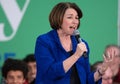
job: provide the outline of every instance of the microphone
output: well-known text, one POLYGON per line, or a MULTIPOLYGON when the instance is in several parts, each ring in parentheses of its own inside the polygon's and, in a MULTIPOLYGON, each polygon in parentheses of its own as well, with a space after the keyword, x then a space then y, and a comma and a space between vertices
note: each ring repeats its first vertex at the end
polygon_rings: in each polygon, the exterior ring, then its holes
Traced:
MULTIPOLYGON (((73 33, 73 34, 75 37, 78 43, 82 42, 79 31, 77 30, 76 29, 73 33)), ((87 57, 87 53, 86 50, 83 54, 84 57, 87 57)))

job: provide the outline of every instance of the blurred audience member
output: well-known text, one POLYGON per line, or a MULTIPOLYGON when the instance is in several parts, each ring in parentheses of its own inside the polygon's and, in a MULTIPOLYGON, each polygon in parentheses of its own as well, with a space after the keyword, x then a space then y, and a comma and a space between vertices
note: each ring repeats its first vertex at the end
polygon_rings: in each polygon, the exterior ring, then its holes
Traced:
POLYGON ((29 84, 35 84, 36 73, 37 71, 36 66, 36 62, 34 56, 34 54, 29 54, 22 60, 27 63, 29 71, 28 70, 27 80, 29 84))
POLYGON ((5 80, 5 83, 8 84, 24 84, 24 83, 26 79, 26 77, 28 70, 26 63, 23 62, 23 61, 15 59, 9 58, 7 59, 6 60, 3 65, 2 70, 2 75, 5 80))
POLYGON ((120 84, 120 69, 119 67, 119 71, 116 76, 115 76, 113 81, 115 82, 112 84, 120 84))
POLYGON ((96 72, 94 71, 98 71, 101 75, 101 81, 100 79, 97 83, 96 81, 96 84, 113 84, 113 73, 110 67, 108 65, 104 74, 101 74, 100 70, 99 72, 99 68, 101 68, 102 67, 104 62, 102 61, 98 61, 96 62, 92 65, 91 66, 91 71, 96 72))
POLYGON ((115 83, 113 84, 120 84, 120 46, 116 45, 109 45, 107 46, 106 46, 104 54, 104 60, 106 60, 110 61, 109 65, 111 68, 113 72, 114 77, 115 75, 114 81, 115 83))
POLYGON ((106 71, 105 72, 105 73, 102 77, 102 83, 97 83, 100 84, 113 84, 113 73, 110 67, 108 67, 106 71))
POLYGON ((91 66, 91 71, 95 72, 101 65, 103 62, 104 61, 97 61, 92 65, 91 66))

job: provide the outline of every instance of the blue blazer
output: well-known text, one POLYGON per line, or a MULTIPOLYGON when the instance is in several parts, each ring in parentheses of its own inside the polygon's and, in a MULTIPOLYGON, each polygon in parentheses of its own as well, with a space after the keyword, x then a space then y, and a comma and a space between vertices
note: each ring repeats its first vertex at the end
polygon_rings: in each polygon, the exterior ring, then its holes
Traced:
MULTIPOLYGON (((39 36, 36 41, 35 50, 35 57, 37 64, 37 69, 36 84, 70 84, 70 80, 71 68, 66 74, 63 67, 63 61, 69 57, 70 55, 69 53, 65 51, 65 50, 62 46, 61 44, 56 30, 52 30, 47 33, 39 36)), ((88 49, 88 54, 87 52, 88 57, 86 57, 82 56, 76 63, 76 67, 78 72, 79 79, 80 77, 81 84, 95 84, 94 79, 94 73, 90 72, 89 55, 89 48, 87 43, 83 40, 82 40, 86 45, 88 49)), ((77 44, 77 40, 76 42, 75 36, 71 36, 73 52, 77 51, 76 50, 77 44)))

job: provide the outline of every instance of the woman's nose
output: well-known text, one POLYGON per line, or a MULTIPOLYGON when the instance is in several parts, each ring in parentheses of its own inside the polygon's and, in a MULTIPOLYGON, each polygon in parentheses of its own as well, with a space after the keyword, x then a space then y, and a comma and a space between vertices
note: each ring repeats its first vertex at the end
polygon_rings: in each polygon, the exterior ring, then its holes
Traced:
POLYGON ((78 24, 79 20, 75 18, 74 17, 73 22, 74 24, 78 24))

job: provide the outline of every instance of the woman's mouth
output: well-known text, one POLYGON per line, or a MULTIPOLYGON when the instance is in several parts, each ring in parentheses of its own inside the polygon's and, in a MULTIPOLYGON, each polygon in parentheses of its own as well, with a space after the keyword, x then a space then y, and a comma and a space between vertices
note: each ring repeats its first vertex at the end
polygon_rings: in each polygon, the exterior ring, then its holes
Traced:
POLYGON ((75 29, 77 28, 75 26, 71 26, 68 28, 75 29))

